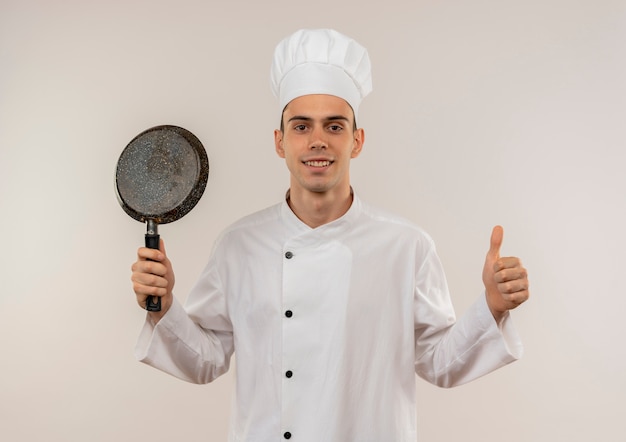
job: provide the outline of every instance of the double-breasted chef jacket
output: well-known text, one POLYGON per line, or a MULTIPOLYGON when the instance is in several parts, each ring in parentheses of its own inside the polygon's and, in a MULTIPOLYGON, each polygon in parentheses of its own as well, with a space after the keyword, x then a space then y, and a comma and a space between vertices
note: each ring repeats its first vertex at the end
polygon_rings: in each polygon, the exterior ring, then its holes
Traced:
POLYGON ((229 442, 261 442, 285 440, 308 442, 416 442, 416 374, 431 383, 447 388, 471 381, 521 357, 522 345, 508 314, 498 326, 486 305, 484 294, 457 322, 442 267, 431 237, 413 223, 365 204, 355 195, 351 207, 340 219, 312 229, 295 216, 286 201, 241 219, 223 232, 215 243, 209 261, 183 307, 177 300, 156 326, 148 318, 137 343, 136 353, 138 360, 192 383, 208 383, 227 371, 234 352, 236 359, 236 388, 229 442))

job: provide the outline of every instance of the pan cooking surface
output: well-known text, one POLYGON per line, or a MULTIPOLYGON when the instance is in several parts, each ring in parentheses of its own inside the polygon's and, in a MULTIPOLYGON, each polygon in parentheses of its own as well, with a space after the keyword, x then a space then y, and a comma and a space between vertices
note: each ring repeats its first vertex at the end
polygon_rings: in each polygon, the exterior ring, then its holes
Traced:
POLYGON ((203 175, 203 164, 197 150, 184 135, 183 129, 172 127, 162 127, 147 131, 139 135, 125 148, 118 162, 116 180, 118 196, 123 207, 134 218, 143 222, 147 219, 154 219, 160 223, 170 222, 181 217, 192 209, 203 192, 207 177, 203 175))

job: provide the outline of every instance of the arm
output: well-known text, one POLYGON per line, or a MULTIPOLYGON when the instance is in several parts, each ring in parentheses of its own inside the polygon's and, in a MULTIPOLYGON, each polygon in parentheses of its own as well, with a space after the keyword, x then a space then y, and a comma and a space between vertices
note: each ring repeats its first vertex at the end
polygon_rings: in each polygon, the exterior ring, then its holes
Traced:
MULTIPOLYGON (((519 262, 516 258, 501 260, 497 254, 501 241, 501 234, 498 241, 498 229, 494 229, 495 234, 492 238, 492 245, 487 257, 485 269, 492 269, 494 263, 508 270, 496 277, 506 281, 502 283, 489 281, 489 290, 457 321, 455 317, 442 267, 433 247, 425 257, 417 276, 415 292, 415 342, 416 348, 415 371, 419 376, 436 385, 443 387, 451 387, 463 384, 482 376, 520 358, 522 353, 522 344, 513 326, 507 307, 520 304, 510 304, 511 300, 505 298, 512 296, 505 287, 514 287, 515 282, 505 283, 518 280, 509 276, 515 273, 509 269, 520 269, 510 263, 519 262)), ((493 279, 502 269, 498 268, 491 274, 493 279)), ((490 271, 486 270, 485 274, 490 276, 490 271)))
POLYGON ((135 350, 135 356, 139 361, 185 381, 198 384, 205 384, 211 382, 224 373, 228 371, 231 357, 234 349, 232 332, 220 330, 205 329, 195 322, 178 300, 174 299, 167 313, 156 324, 148 317, 140 334, 135 350))
POLYGON ((137 302, 141 307, 145 309, 147 296, 161 296, 162 311, 148 313, 135 350, 136 357, 140 361, 186 381, 194 383, 208 383, 227 371, 234 348, 231 325, 215 319, 214 313, 217 317, 229 316, 224 313, 223 295, 217 282, 217 273, 210 264, 200 278, 200 282, 190 296, 203 300, 207 308, 201 315, 191 314, 175 299, 172 293, 175 281, 171 263, 167 257, 162 240, 159 249, 139 248, 137 261, 132 266, 132 280, 137 302))

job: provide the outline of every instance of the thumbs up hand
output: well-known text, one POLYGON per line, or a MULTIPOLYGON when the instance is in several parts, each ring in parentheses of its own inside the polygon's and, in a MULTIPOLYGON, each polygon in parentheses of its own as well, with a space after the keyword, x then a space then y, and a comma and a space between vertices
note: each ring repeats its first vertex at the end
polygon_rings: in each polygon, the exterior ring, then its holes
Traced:
POLYGON ((501 226, 495 226, 492 232, 490 248, 486 257, 482 276, 486 291, 487 303, 496 321, 499 322, 507 311, 515 308, 527 300, 529 296, 529 283, 526 269, 522 265, 520 259, 516 257, 500 257, 500 249, 503 239, 503 230, 501 226))

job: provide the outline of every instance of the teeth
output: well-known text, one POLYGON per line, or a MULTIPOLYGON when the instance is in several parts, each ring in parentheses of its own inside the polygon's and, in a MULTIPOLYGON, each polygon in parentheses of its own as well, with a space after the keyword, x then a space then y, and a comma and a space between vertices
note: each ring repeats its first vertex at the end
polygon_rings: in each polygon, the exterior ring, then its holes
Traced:
POLYGON ((307 161, 304 163, 308 166, 317 167, 325 167, 330 165, 330 161, 307 161))

